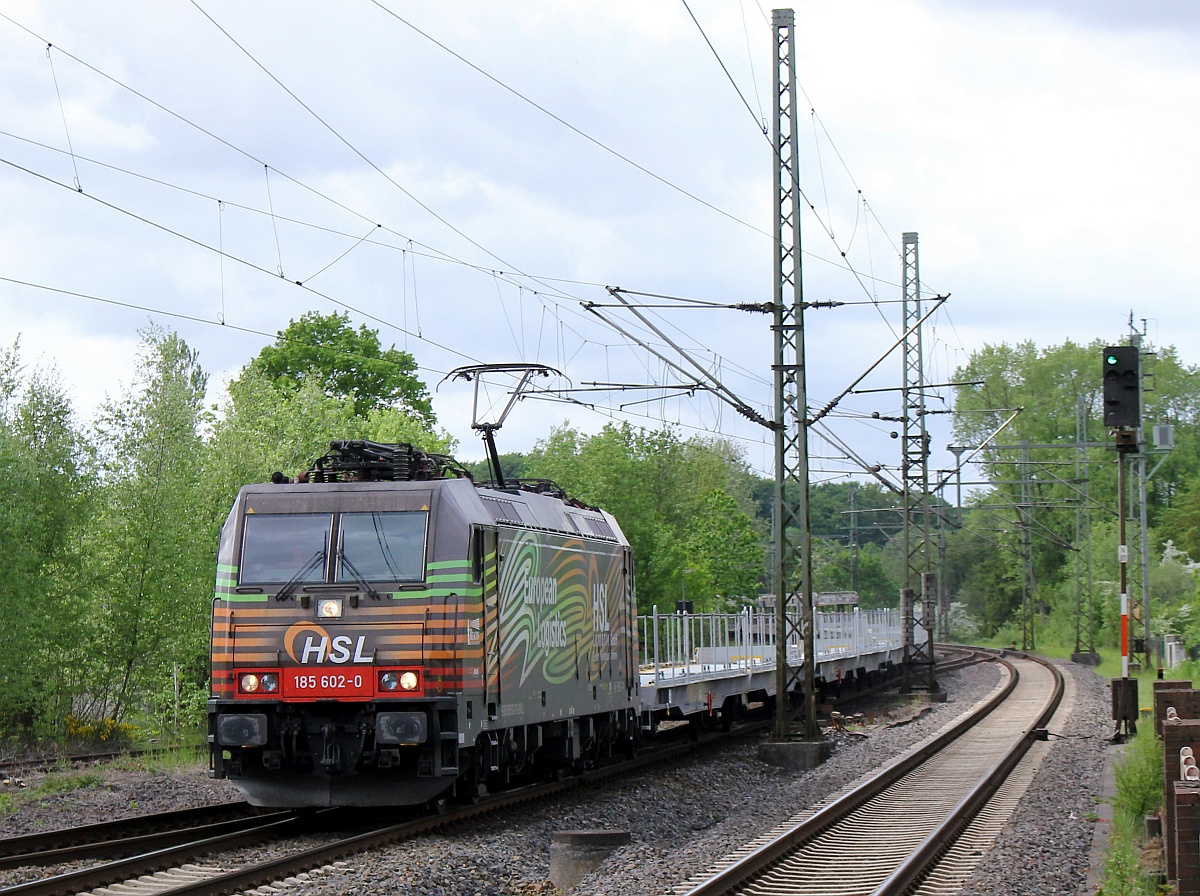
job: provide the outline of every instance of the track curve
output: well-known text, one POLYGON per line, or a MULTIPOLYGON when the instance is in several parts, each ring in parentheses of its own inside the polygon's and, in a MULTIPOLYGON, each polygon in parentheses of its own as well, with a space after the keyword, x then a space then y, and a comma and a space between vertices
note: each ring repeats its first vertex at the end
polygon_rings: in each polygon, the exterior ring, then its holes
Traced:
POLYGON ((1021 655, 999 660, 1009 672, 1009 683, 982 709, 910 752, 906 757, 805 818, 800 818, 715 874, 678 891, 691 896, 713 896, 726 893, 840 896, 900 894, 919 882, 991 796, 1031 744, 1032 731, 1044 726, 1062 696, 1062 676, 1052 665, 1021 655))

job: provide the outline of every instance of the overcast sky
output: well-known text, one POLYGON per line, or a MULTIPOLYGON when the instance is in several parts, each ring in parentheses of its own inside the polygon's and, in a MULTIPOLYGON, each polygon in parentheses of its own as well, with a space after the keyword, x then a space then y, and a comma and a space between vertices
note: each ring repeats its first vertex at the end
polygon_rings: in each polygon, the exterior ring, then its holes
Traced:
MULTIPOLYGON (((612 302, 605 286, 723 304, 771 300, 772 161, 767 137, 773 86, 771 5, 751 0, 515 0, 291 2, 0 2, 0 343, 19 341, 27 366, 55 367, 84 419, 130 384, 139 331, 152 322, 180 333, 212 376, 213 391, 305 311, 344 312, 415 357, 432 391, 452 368, 471 363, 538 362, 560 370, 576 390, 595 383, 678 384, 661 359, 637 347, 583 304, 612 302)), ((805 299, 847 303, 806 313, 810 406, 821 408, 887 352, 900 328, 900 234, 918 232, 923 297, 951 294, 925 331, 926 381, 940 384, 985 343, 1123 340, 1131 318, 1155 345, 1175 345, 1186 363, 1200 362, 1193 265, 1198 224, 1196 138, 1200 109, 1200 6, 1191 2, 827 2, 795 5, 802 187, 805 299)), ((598 410, 537 399, 520 403, 499 435, 501 450, 526 450, 565 420, 589 432, 611 419, 738 438, 755 467, 770 468, 767 433, 707 394, 572 392, 598 410)), ((769 320, 746 311, 648 308, 661 336, 687 351, 751 406, 771 415, 769 320)), ((846 399, 826 422, 867 462, 896 467, 900 448, 888 438, 900 395, 880 390, 846 399)), ((483 456, 470 425, 470 387, 450 381, 433 393, 440 424, 459 439, 461 458, 483 456)), ((882 390, 901 384, 901 358, 893 352, 859 388, 882 390)), ((822 439, 812 445, 820 479, 850 469, 822 439)), ((947 466, 945 418, 934 419, 935 465, 947 466)), ((634 327, 630 312, 602 309, 619 327, 634 327)))

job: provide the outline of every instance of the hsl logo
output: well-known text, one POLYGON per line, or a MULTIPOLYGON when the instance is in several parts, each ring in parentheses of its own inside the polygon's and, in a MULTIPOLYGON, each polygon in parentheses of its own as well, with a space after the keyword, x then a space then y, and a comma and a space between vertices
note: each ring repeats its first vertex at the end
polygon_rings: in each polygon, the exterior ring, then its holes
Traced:
POLYGON ((365 652, 365 634, 354 637, 347 635, 330 636, 327 630, 320 626, 307 622, 294 624, 287 629, 284 639, 286 652, 293 661, 300 664, 319 664, 327 662, 335 664, 356 663, 372 663, 371 655, 365 652))

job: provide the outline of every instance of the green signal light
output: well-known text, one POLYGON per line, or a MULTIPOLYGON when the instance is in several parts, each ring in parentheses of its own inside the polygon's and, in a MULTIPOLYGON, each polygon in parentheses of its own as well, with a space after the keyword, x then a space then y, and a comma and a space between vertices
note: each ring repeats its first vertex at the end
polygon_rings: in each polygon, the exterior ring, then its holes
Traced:
POLYGON ((1114 355, 1110 354, 1105 357, 1106 363, 1110 365, 1114 365, 1118 363, 1118 358, 1114 355))

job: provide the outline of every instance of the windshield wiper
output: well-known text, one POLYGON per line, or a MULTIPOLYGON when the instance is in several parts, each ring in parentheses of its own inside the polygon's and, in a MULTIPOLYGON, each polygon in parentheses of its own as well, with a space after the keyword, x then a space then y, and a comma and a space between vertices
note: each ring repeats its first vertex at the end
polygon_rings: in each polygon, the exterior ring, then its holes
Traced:
POLYGON ((349 571, 356 584, 370 597, 377 600, 381 600, 382 596, 368 583, 356 567, 346 556, 343 550, 339 547, 337 557, 345 569, 349 571))
POLYGON ((292 578, 288 580, 276 594, 274 598, 278 601, 288 600, 300 582, 311 572, 324 563, 325 557, 325 549, 319 549, 292 578))

